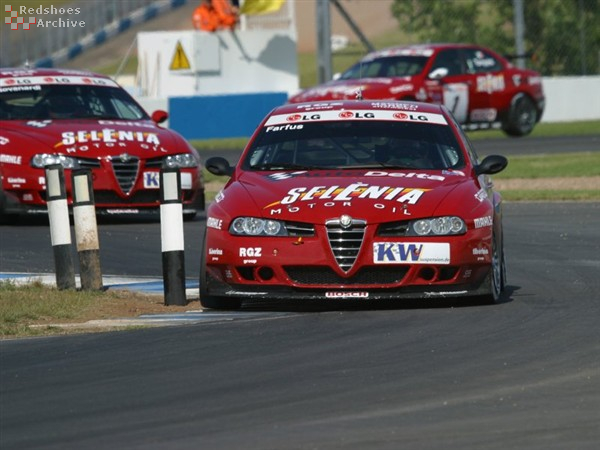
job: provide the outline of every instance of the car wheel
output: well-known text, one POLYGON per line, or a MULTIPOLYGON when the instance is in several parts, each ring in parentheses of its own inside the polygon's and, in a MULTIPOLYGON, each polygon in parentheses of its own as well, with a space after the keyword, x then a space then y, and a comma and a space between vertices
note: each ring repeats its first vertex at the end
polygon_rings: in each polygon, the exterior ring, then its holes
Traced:
POLYGON ((492 242, 492 260, 491 269, 486 279, 486 283, 489 293, 485 297, 486 302, 494 304, 501 302, 502 294, 505 282, 505 272, 506 270, 503 251, 502 250, 502 243, 498 245, 494 234, 492 242))
POLYGON ((7 202, 6 197, 1 186, 0 187, 0 224, 13 224, 17 222, 18 216, 14 214, 10 214, 6 212, 6 204, 7 202))
POLYGON ((236 310, 240 308, 242 303, 240 299, 213 296, 209 294, 208 287, 210 282, 209 277, 211 276, 207 274, 206 265, 206 229, 204 234, 200 265, 199 286, 200 305, 204 308, 223 310, 236 310))
POLYGON ((531 132, 537 122, 538 113, 534 103, 528 96, 522 94, 514 98, 508 115, 508 119, 505 125, 504 130, 507 135, 517 137, 525 136, 531 132))

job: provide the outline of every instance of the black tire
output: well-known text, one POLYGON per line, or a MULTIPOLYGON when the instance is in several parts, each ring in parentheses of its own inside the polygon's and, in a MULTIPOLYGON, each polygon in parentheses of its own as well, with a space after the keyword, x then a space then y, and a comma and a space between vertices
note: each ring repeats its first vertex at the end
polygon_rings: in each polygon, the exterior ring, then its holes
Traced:
POLYGON ((199 283, 199 289, 200 303, 203 308, 207 308, 221 310, 235 310, 240 309, 242 302, 240 299, 233 298, 219 297, 210 295, 208 287, 210 282, 206 267, 206 230, 205 229, 201 253, 199 283))
POLYGON ((5 225, 10 225, 15 224, 18 220, 18 215, 14 214, 10 214, 6 212, 6 204, 7 202, 6 197, 1 186, 0 187, 0 224, 5 225))
POLYGON ((530 97, 521 94, 513 99, 506 123, 504 125, 504 130, 507 135, 515 137, 521 137, 530 134, 538 120, 538 112, 534 103, 530 97))
POLYGON ((485 282, 490 294, 485 295, 485 302, 491 304, 496 304, 501 303, 506 280, 506 267, 503 248, 503 242, 498 243, 495 234, 492 240, 492 262, 491 269, 485 281, 485 282))

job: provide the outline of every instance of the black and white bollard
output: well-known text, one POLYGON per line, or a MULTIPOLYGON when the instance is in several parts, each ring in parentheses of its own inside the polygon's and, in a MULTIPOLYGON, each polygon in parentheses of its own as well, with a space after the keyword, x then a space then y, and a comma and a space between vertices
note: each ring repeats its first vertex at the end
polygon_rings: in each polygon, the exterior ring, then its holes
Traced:
POLYGON ((57 287, 59 290, 72 289, 76 289, 75 274, 71 253, 71 232, 63 166, 59 164, 45 166, 45 171, 47 194, 47 204, 49 219, 51 239, 54 255, 57 287))
POLYGON ((187 305, 185 290, 184 247, 183 218, 183 212, 181 194, 181 182, 179 169, 161 169, 160 176, 160 196, 161 200, 160 211, 162 256, 165 305, 187 305))
POLYGON ((103 290, 102 274, 100 268, 99 245, 95 207, 93 193, 92 175, 89 169, 73 170, 72 175, 73 205, 73 211, 76 242, 80 265, 81 288, 84 290, 103 290))

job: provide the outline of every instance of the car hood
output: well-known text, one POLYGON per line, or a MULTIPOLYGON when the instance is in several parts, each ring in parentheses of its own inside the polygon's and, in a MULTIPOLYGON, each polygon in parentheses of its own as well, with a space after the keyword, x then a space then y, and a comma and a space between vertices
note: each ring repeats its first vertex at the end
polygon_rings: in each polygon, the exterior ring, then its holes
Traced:
POLYGON ((373 222, 386 222, 434 215, 441 205, 453 192, 458 191, 462 196, 469 192, 476 193, 475 183, 462 171, 404 171, 384 169, 364 169, 358 170, 277 172, 246 172, 230 184, 219 201, 222 207, 231 201, 229 210, 241 215, 256 215, 283 220, 322 223, 346 213, 354 218, 363 218, 373 222))
POLYGON ((413 91, 414 87, 412 77, 392 78, 380 77, 382 78, 369 78, 345 80, 334 80, 302 91, 289 99, 290 103, 308 102, 318 100, 355 99, 360 91, 364 98, 375 98, 380 99, 391 98, 398 98, 399 94, 409 93, 413 91))
POLYGON ((76 119, 65 121, 50 120, 36 121, 32 120, 3 122, 3 132, 12 144, 22 149, 21 154, 32 154, 44 152, 63 154, 80 157, 92 157, 119 155, 125 153, 142 158, 149 158, 187 151, 184 144, 169 130, 158 127, 151 121, 125 121, 76 119))

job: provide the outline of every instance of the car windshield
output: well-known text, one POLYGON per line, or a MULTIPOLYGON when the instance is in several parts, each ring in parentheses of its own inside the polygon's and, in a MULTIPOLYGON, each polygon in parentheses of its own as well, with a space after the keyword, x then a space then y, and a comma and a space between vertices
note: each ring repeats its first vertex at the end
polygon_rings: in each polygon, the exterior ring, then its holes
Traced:
POLYGON ((428 57, 422 56, 391 56, 387 57, 381 57, 368 61, 364 61, 356 64, 341 74, 339 78, 343 80, 364 78, 373 77, 400 77, 417 75, 422 72, 428 60, 428 57))
POLYGON ((26 86, 24 89, 0 91, 0 120, 42 120, 51 119, 55 120, 81 118, 131 120, 149 119, 148 115, 131 97, 127 92, 120 88, 79 85, 42 85, 26 86))
POLYGON ((450 128, 446 126, 408 122, 370 121, 356 121, 303 123, 293 129, 286 127, 282 130, 273 130, 273 127, 264 127, 246 154, 242 166, 246 170, 292 170, 378 168, 437 170, 463 168, 465 164, 464 156, 456 139, 450 128))

